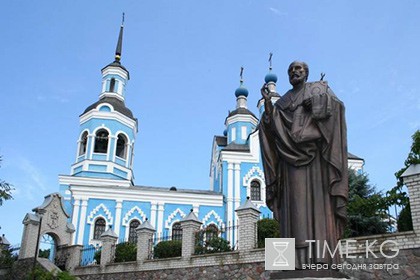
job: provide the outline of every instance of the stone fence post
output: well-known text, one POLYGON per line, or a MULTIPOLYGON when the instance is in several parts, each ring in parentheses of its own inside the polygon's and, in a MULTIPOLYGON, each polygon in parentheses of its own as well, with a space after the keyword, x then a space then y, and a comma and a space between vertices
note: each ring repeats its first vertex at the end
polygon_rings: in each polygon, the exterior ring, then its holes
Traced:
POLYGON ((111 229, 113 228, 110 228, 100 236, 100 240, 102 241, 102 248, 101 253, 100 264, 102 267, 112 262, 113 258, 114 260, 115 252, 114 247, 118 239, 118 235, 111 229))
POLYGON ((32 258, 35 256, 37 240, 38 232, 40 225, 40 216, 37 214, 27 213, 22 223, 24 224, 24 229, 22 237, 21 247, 19 251, 19 259, 32 258))
POLYGON ((250 201, 248 197, 244 204, 243 204, 235 210, 237 214, 239 222, 239 228, 236 230, 239 232, 238 241, 238 251, 248 251, 255 248, 257 240, 257 231, 256 224, 259 219, 260 213, 261 213, 255 205, 250 201))
POLYGON ((59 252, 57 250, 57 255, 59 259, 61 255, 66 261, 65 266, 66 271, 71 271, 75 269, 76 267, 80 266, 81 258, 81 250, 83 249, 83 245, 70 245, 72 246, 68 246, 61 248, 60 256, 58 256, 59 252))
POLYGON ((137 262, 141 263, 145 260, 147 260, 150 254, 152 249, 151 247, 152 245, 151 240, 156 230, 154 228, 150 223, 146 217, 146 221, 142 224, 140 225, 136 228, 137 240, 137 258, 136 256, 137 262))
POLYGON ((413 227, 414 232, 418 234, 420 233, 420 164, 411 164, 408 168, 401 176, 404 182, 408 189, 411 212, 413 227))
POLYGON ((190 214, 180 221, 182 232, 182 257, 187 259, 191 257, 194 253, 195 247, 195 240, 196 236, 195 235, 198 230, 199 230, 202 223, 198 220, 197 216, 194 213, 192 209, 191 208, 190 214))

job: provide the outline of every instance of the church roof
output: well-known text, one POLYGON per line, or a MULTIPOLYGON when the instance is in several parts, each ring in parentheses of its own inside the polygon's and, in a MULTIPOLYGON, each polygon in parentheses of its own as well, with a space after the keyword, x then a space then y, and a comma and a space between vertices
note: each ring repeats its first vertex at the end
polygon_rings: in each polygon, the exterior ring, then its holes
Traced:
POLYGON ((365 160, 349 152, 348 153, 348 159, 363 160, 365 160))
POLYGON ((130 119, 136 120, 136 118, 134 118, 133 114, 130 109, 126 107, 124 102, 119 99, 112 97, 107 96, 102 98, 88 107, 86 109, 83 113, 82 115, 95 108, 100 104, 105 103, 112 105, 115 111, 119 112, 127 117, 132 118, 130 119))
POLYGON ((224 151, 232 151, 249 152, 250 150, 249 145, 247 144, 237 144, 233 142, 231 143, 222 149, 224 151))
POLYGON ((245 108, 241 107, 238 108, 233 111, 231 111, 227 117, 228 118, 235 115, 239 114, 246 115, 250 115, 257 119, 258 119, 252 112, 245 108))
POLYGON ((215 136, 216 144, 219 146, 227 146, 227 137, 225 136, 215 136))
POLYGON ((126 71, 128 76, 128 79, 130 79, 129 72, 120 62, 116 61, 115 61, 111 63, 102 68, 101 70, 102 72, 105 68, 110 67, 118 67, 126 71))

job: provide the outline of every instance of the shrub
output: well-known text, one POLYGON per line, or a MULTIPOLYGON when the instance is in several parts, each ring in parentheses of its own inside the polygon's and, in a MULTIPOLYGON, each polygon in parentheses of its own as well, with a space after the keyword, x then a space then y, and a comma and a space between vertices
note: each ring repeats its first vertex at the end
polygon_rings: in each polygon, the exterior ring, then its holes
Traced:
MULTIPOLYGON (((123 242, 125 243, 120 243, 116 245, 115 252, 115 257, 114 262, 123 262, 136 261, 137 255, 137 249, 136 244, 128 242, 123 242)), ((94 257, 95 262, 96 260, 96 264, 100 264, 101 254, 101 250, 95 252, 94 257)))
POLYGON ((99 251, 96 251, 94 255, 94 259, 96 263, 96 264, 100 264, 101 254, 101 250, 97 250, 99 251))
POLYGON ((76 277, 72 276, 68 272, 64 271, 56 273, 54 272, 56 271, 49 272, 37 266, 33 271, 29 274, 27 279, 47 280, 76 280, 76 277))
POLYGON ((400 232, 413 230, 413 227, 411 213, 410 204, 408 203, 401 211, 399 214, 398 219, 397 225, 399 233, 400 232))
POLYGON ((226 252, 234 250, 230 247, 230 242, 226 240, 223 238, 216 236, 214 236, 207 241, 205 241, 205 234, 209 234, 207 230, 202 230, 197 232, 196 231, 195 240, 195 247, 194 254, 205 254, 221 252, 226 252))
POLYGON ((136 261, 137 251, 137 249, 136 244, 129 242, 125 242, 116 245, 115 258, 115 262, 121 262, 136 261))
POLYGON ((158 243, 158 244, 154 246, 154 257, 157 258, 166 258, 177 257, 181 256, 182 248, 182 242, 179 240, 171 240, 169 241, 162 241, 158 243))
POLYGON ((258 230, 257 229, 258 241, 258 248, 263 248, 265 245, 265 238, 276 238, 280 237, 279 227, 279 223, 274 219, 268 218, 263 218, 257 222, 257 226, 258 230))
POLYGON ((226 240, 220 237, 214 237, 209 240, 209 241, 205 243, 205 253, 227 252, 232 251, 232 249, 229 244, 230 244, 229 241, 226 240))

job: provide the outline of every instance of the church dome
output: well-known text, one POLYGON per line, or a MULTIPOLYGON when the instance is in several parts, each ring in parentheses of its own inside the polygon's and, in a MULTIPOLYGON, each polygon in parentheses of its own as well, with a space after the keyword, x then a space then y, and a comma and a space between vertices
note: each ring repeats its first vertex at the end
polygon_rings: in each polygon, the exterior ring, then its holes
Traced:
POLYGON ((240 87, 236 89, 235 94, 236 97, 243 96, 247 97, 249 93, 247 89, 245 87, 241 86, 240 87))
POLYGON ((265 82, 267 83, 272 82, 276 83, 278 79, 276 74, 269 72, 265 77, 265 82))

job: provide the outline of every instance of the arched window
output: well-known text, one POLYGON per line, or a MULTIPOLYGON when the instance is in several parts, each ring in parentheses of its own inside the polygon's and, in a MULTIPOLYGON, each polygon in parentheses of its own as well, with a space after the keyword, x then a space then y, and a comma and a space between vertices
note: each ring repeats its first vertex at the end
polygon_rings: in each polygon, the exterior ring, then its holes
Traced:
POLYGON ((255 200, 260 201, 261 199, 261 188, 260 184, 257 180, 253 180, 251 183, 251 200, 255 200))
POLYGON ((182 240, 182 231, 181 224, 178 222, 177 222, 172 225, 172 240, 182 240))
POLYGON ((111 78, 110 83, 110 87, 109 92, 114 92, 115 86, 115 78, 111 78))
POLYGON ((104 219, 102 218, 98 218, 95 222, 94 230, 94 234, 93 239, 98 240, 99 240, 101 235, 105 232, 106 223, 104 219))
POLYGON ((127 139, 123 134, 119 134, 118 136, 117 143, 116 152, 116 156, 120 157, 121 158, 126 158, 127 156, 127 139))
POLYGON ((85 154, 86 152, 87 145, 88 133, 86 130, 82 135, 80 140, 79 149, 79 156, 85 154))
POLYGON ((211 224, 207 226, 205 231, 206 235, 206 242, 208 242, 213 238, 218 236, 218 229, 216 225, 212 224, 211 224))
POLYGON ((95 138, 95 145, 94 152, 97 153, 107 153, 108 145, 108 132, 104 129, 99 129, 101 130, 97 131, 95 138))
POLYGON ((129 227, 129 231, 128 242, 135 243, 137 243, 137 236, 136 229, 140 224, 140 223, 137 219, 131 221, 129 227))

